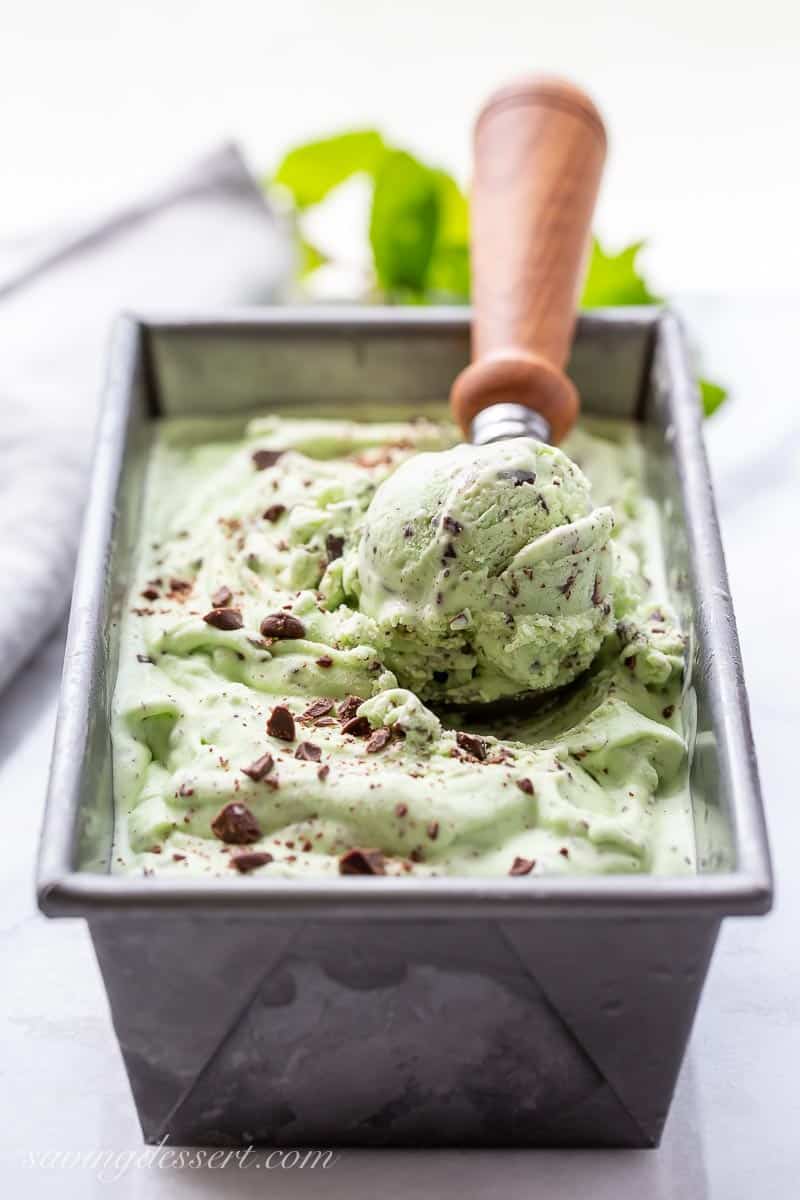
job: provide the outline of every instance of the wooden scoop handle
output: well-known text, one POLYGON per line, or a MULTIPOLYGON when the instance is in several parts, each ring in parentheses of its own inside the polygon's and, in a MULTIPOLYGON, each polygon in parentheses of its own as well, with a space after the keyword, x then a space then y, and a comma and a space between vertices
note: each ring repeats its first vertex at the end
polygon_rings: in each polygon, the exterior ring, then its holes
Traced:
POLYGON ((560 80, 534 79, 501 89, 491 97, 476 120, 471 211, 472 286, 473 290, 472 363, 457 377, 451 392, 452 413, 468 437, 474 415, 495 403, 518 403, 537 410, 548 422, 553 443, 561 440, 573 425, 578 412, 578 394, 563 370, 569 353, 595 203, 605 157, 606 137, 603 122, 592 101, 580 89, 560 80))

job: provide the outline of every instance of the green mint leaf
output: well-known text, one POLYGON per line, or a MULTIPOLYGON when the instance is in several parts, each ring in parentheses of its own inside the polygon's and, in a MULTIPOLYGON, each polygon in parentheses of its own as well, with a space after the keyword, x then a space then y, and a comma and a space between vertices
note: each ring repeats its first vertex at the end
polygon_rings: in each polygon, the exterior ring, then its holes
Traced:
POLYGON ((644 278, 637 269, 636 260, 645 243, 640 241, 631 244, 616 255, 606 253, 597 238, 593 238, 590 261, 580 307, 588 309, 612 306, 643 305, 659 303, 659 298, 651 292, 644 278))
POLYGON ((439 222, 439 191, 435 174, 410 155, 400 150, 385 154, 376 174, 369 233, 378 282, 387 294, 404 297, 424 292, 439 222))
POLYGON ((349 132, 304 144, 288 152, 276 171, 272 181, 281 184, 291 192, 298 208, 302 209, 320 202, 334 188, 358 172, 374 174, 386 152, 386 146, 380 134, 372 129, 349 132))
POLYGON ((427 299, 429 303, 444 302, 468 302, 470 297, 470 264, 469 249, 467 245, 435 246, 431 257, 427 279, 427 299))
POLYGON ((699 378, 698 385, 703 413, 705 417, 710 417, 725 401, 728 397, 727 389, 707 379, 699 378))
POLYGON ((328 256, 316 246, 301 236, 298 243, 300 260, 299 265, 299 277, 303 279, 330 261, 328 256))

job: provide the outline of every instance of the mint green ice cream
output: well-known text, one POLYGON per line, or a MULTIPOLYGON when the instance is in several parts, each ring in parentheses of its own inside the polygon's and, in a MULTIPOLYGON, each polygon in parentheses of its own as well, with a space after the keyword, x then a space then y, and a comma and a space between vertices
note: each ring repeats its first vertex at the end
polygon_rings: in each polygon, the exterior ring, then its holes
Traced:
POLYGON ((424 698, 455 703, 484 702, 565 685, 590 666, 614 624, 609 593, 614 560, 610 541, 615 519, 610 507, 593 507, 588 480, 561 450, 525 437, 481 447, 459 445, 444 453, 416 455, 400 466, 379 488, 367 511, 358 562, 361 610, 376 621, 385 659, 403 683, 424 698))
POLYGON ((644 457, 634 426, 609 422, 574 432, 563 452, 523 439, 481 449, 456 446, 453 428, 427 421, 380 423, 270 417, 251 422, 243 435, 224 422, 160 422, 149 468, 137 562, 122 623, 112 725, 117 810, 114 869, 176 876, 481 875, 690 871, 695 861, 681 707, 684 639, 669 605, 656 507, 644 488, 644 457), (494 706, 481 717, 457 707, 557 687, 533 705, 494 706))

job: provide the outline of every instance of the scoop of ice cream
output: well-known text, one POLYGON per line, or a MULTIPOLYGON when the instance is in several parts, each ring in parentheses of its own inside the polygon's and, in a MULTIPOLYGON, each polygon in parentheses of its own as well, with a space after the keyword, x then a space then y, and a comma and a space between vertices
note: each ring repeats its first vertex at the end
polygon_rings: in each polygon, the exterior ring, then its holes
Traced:
POLYGON ((593 507, 587 478, 561 450, 532 439, 520 438, 481 447, 459 445, 445 452, 421 454, 402 464, 378 489, 368 509, 358 552, 361 610, 377 623, 383 656, 402 684, 424 698, 458 703, 485 702, 525 692, 549 689, 568 683, 590 665, 612 624, 610 596, 612 509, 593 507))

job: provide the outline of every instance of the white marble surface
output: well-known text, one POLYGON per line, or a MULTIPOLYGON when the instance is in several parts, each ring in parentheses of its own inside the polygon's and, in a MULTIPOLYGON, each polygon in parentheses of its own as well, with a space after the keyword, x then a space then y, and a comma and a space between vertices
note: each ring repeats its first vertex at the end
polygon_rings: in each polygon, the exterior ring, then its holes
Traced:
POLYGON ((778 881, 777 908, 767 920, 730 920, 724 926, 662 1147, 655 1152, 344 1152, 328 1171, 226 1169, 224 1182, 217 1171, 131 1168, 113 1185, 85 1169, 33 1169, 27 1165, 29 1150, 141 1149, 139 1129, 86 930, 81 921, 48 922, 35 912, 31 879, 55 713, 61 642, 54 638, 0 701, 0 762, 6 863, 0 889, 0 1171, 19 1195, 73 1197, 163 1197, 250 1196, 347 1198, 427 1196, 568 1198, 591 1194, 594 1200, 680 1196, 686 1200, 788 1200, 796 1195, 800 1164, 800 962, 797 932, 800 898, 795 843, 800 836, 793 758, 800 730, 799 670, 779 633, 797 625, 800 584, 797 526, 800 515, 800 420, 793 349, 800 323, 800 303, 693 298, 683 303, 716 371, 736 384, 736 398, 708 427, 708 438, 747 673, 778 881))

